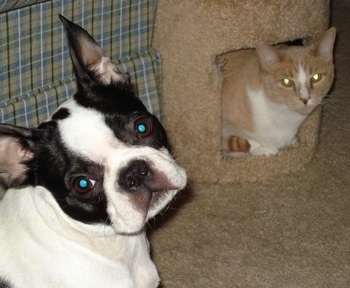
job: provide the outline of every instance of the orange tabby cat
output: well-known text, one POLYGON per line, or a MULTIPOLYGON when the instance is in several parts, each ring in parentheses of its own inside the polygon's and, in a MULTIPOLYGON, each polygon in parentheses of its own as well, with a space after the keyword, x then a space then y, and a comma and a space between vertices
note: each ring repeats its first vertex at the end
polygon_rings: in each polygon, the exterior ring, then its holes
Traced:
POLYGON ((274 155, 281 149, 297 141, 296 135, 301 124, 307 117, 322 101, 331 87, 334 78, 333 49, 336 33, 335 28, 331 28, 315 43, 308 46, 286 46, 274 47, 262 42, 257 45, 256 49, 249 49, 231 52, 219 56, 219 60, 222 64, 221 71, 223 76, 222 99, 223 126, 222 131, 224 152, 248 152, 255 155, 274 155))

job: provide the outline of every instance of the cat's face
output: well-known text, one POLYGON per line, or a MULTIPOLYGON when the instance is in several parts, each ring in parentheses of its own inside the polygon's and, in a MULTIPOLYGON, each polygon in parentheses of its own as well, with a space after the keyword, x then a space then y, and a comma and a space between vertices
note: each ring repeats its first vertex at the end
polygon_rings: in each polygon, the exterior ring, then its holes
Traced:
POLYGON ((335 29, 330 28, 316 44, 306 47, 300 46, 288 47, 288 49, 282 48, 276 48, 261 42, 257 47, 257 52, 261 69, 263 73, 263 82, 268 96, 273 102, 287 105, 292 109, 304 115, 309 114, 314 108, 320 104, 330 89, 334 79, 333 52, 333 48, 335 37, 335 29))

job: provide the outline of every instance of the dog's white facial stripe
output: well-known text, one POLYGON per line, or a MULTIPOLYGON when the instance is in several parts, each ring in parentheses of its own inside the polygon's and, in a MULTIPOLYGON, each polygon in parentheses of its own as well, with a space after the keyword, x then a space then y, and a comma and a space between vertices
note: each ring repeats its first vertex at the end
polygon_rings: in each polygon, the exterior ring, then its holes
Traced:
POLYGON ((106 124, 104 120, 104 116, 96 110, 85 108, 78 105, 74 100, 71 100, 61 107, 66 108, 70 111, 69 117, 59 122, 59 128, 63 142, 69 150, 95 162, 101 164, 110 153, 111 149, 117 145, 122 145, 120 142, 118 143, 111 129, 106 124))

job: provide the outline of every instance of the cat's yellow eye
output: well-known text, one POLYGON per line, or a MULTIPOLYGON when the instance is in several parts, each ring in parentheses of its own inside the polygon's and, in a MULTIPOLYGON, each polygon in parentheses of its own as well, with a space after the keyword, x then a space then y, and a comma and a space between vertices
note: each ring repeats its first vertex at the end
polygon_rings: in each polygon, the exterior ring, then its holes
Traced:
POLYGON ((281 80, 281 84, 286 87, 292 87, 294 84, 295 83, 291 80, 287 78, 284 78, 281 80))
POLYGON ((311 82, 316 83, 314 82, 319 82, 321 80, 322 76, 321 74, 317 73, 315 74, 311 77, 311 82))

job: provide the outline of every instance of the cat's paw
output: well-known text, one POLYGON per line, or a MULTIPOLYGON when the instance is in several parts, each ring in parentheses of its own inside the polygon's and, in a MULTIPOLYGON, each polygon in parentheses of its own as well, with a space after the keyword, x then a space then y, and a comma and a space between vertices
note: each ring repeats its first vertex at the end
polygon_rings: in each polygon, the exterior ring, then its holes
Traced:
POLYGON ((290 144, 291 145, 297 144, 299 140, 297 136, 294 136, 290 144))
POLYGON ((250 153, 253 155, 258 155, 269 156, 276 155, 278 153, 278 149, 277 149, 273 147, 269 147, 261 146, 251 150, 250 153))
POLYGON ((268 156, 275 155, 278 153, 278 149, 274 147, 270 146, 265 146, 263 145, 259 142, 255 140, 251 139, 249 141, 250 146, 250 150, 249 151, 251 155, 261 155, 268 156))

